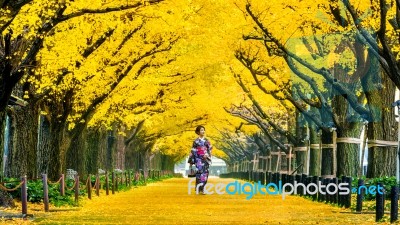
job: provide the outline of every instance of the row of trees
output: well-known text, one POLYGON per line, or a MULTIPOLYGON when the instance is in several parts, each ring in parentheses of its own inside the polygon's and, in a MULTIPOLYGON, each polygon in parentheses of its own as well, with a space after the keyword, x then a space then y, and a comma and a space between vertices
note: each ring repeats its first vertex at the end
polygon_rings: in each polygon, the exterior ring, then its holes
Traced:
MULTIPOLYGON (((231 47, 239 35, 235 24, 226 25, 222 30, 220 25, 230 19, 229 6, 211 1, 180 1, 168 2, 157 0, 127 2, 123 1, 101 1, 90 4, 83 0, 68 1, 24 0, 17 3, 10 1, 0 1, 1 28, 0 63, 0 128, 0 147, 7 156, 5 176, 18 177, 26 173, 30 179, 47 172, 50 179, 55 179, 67 169, 75 169, 79 174, 95 173, 97 169, 132 168, 147 170, 151 166, 161 169, 171 169, 175 162, 188 154, 194 134, 193 130, 198 125, 233 126, 241 119, 228 119, 221 106, 230 104, 226 98, 236 101, 243 99, 243 94, 228 74, 218 75, 232 56, 231 47), (7 103, 12 93, 28 102, 25 107, 8 107, 7 103), (215 35, 216 30, 222 33, 215 35)), ((214 155, 224 155, 216 149, 214 155)))
MULTIPOLYGON (((9 120, 7 145, 8 153, 6 176, 16 177, 26 174, 31 178, 39 175, 44 172, 54 179, 68 168, 76 170, 81 174, 94 173, 100 168, 106 169, 132 167, 147 169, 155 143, 160 134, 159 130, 153 133, 146 133, 143 124, 147 114, 163 112, 161 103, 164 96, 162 89, 144 91, 142 85, 147 81, 139 79, 161 66, 166 65, 175 60, 174 54, 165 55, 178 41, 180 35, 167 29, 151 31, 157 19, 152 19, 153 14, 145 10, 163 1, 139 1, 130 3, 117 1, 97 3, 89 6, 83 1, 66 2, 62 1, 14 1, 1 1, 1 60, 0 121, 1 127, 5 127, 7 117, 9 120), (26 107, 6 107, 12 92, 29 102, 26 107), (129 123, 119 123, 130 114, 139 115, 129 123), (103 120, 93 121, 93 116, 98 111, 105 116, 103 120), (98 126, 89 124, 90 120, 98 126), (127 95, 123 100, 120 96, 127 95), (108 119, 117 115, 120 117, 108 119)), ((172 157, 158 153, 164 160, 159 160, 158 169, 171 169, 173 165, 172 157)), ((4 146, 4 129, 0 129, 0 145, 4 146)), ((187 78, 183 75, 170 78, 169 82, 187 78)), ((170 85, 164 81, 166 89, 170 85)))
MULTIPOLYGON (((394 176, 396 168, 398 126, 395 117, 394 109, 391 105, 395 100, 395 91, 399 86, 398 54, 399 38, 399 5, 393 1, 377 1, 356 3, 345 1, 323 1, 281 2, 261 3, 257 1, 249 1, 242 7, 243 13, 254 25, 254 30, 243 37, 247 44, 238 49, 235 55, 241 66, 232 67, 232 71, 238 83, 247 94, 252 103, 248 105, 236 105, 226 109, 230 113, 258 126, 269 141, 287 153, 289 148, 283 144, 289 143, 297 147, 305 146, 308 141, 312 144, 325 144, 324 150, 320 156, 317 150, 311 152, 311 167, 318 168, 318 162, 322 160, 322 171, 311 168, 311 174, 358 176, 360 169, 360 146, 363 140, 361 133, 364 129, 368 143, 368 166, 367 177, 394 176), (271 109, 274 105, 257 99, 264 94, 272 96, 280 102, 281 114, 271 109), (333 152, 333 130, 337 135, 337 152, 333 152), (359 139, 358 144, 353 138, 359 139), (334 166, 337 162, 336 172, 334 166)), ((305 162, 304 152, 297 152, 296 157, 299 165, 305 162)), ((232 161, 239 160, 234 154, 230 153, 232 161)), ((231 148, 226 148, 225 152, 236 152, 231 148)))
MULTIPOLYGON (((81 173, 93 172, 96 167, 109 168, 136 165, 133 161, 152 157, 156 150, 165 158, 159 165, 170 166, 187 154, 195 125, 205 124, 210 135, 225 154, 216 151, 217 156, 224 157, 229 164, 250 153, 237 153, 240 143, 230 141, 229 137, 244 119, 247 123, 256 125, 263 135, 257 138, 259 147, 271 142, 287 153, 287 142, 301 148, 309 144, 325 144, 321 155, 313 151, 311 161, 316 163, 322 160, 322 172, 312 168, 312 173, 326 175, 331 174, 353 176, 359 171, 359 144, 350 138, 360 138, 363 129, 369 142, 368 177, 395 175, 397 128, 392 104, 398 84, 397 56, 398 36, 397 3, 383 1, 353 5, 350 1, 312 1, 292 2, 236 1, 223 4, 207 1, 185 1, 167 2, 156 0, 132 2, 104 1, 89 5, 83 0, 74 2, 38 0, 17 2, 1 1, 0 123, 5 128, 7 115, 9 119, 7 133, 10 137, 6 145, 9 150, 7 176, 18 176, 25 172, 32 178, 45 171, 53 179, 69 167, 81 173), (12 92, 28 102, 26 107, 7 108, 7 103, 12 92), (334 129, 337 136, 337 153, 332 148, 334 129), (216 134, 225 126, 230 127, 228 134, 216 134), (237 118, 227 117, 222 107, 229 113, 237 118)), ((296 159, 301 163, 307 156, 298 151, 296 159)), ((0 129, 0 144, 4 145, 4 129, 0 129)))

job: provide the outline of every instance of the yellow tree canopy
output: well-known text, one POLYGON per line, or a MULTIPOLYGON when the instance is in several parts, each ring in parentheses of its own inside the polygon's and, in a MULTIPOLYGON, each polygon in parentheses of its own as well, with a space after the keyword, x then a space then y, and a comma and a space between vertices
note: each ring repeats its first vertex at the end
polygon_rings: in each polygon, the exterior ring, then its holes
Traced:
MULTIPOLYGON (((49 101, 60 101, 68 90, 73 90, 73 107, 68 119, 70 128, 74 128, 77 123, 88 123, 88 126, 103 126, 111 128, 116 122, 126 129, 134 128, 141 120, 145 120, 144 127, 148 135, 160 136, 155 147, 179 159, 187 154, 195 137, 194 130, 197 125, 205 125, 209 138, 219 137, 219 130, 227 129, 232 131, 241 124, 242 120, 229 115, 224 108, 228 108, 233 104, 251 104, 233 76, 232 71, 244 70, 242 66, 235 57, 235 49, 247 48, 247 43, 243 42, 242 35, 252 31, 251 21, 244 18, 242 4, 235 1, 194 0, 190 1, 142 1, 127 4, 126 1, 98 1, 91 3, 81 0, 66 3, 38 0, 24 6, 10 25, 14 31, 26 32, 23 37, 31 41, 41 35, 39 31, 43 22, 51 22, 60 7, 67 7, 62 15, 74 15, 66 18, 43 36, 43 47, 36 58, 37 67, 32 69, 34 76, 29 76, 25 80, 35 84, 37 95, 51 90, 50 94, 61 99, 48 98, 49 101), (82 117, 92 105, 102 97, 100 103, 95 105, 95 113, 87 118, 82 117), (119 10, 102 11, 102 9, 119 8, 119 10), (123 8, 134 4, 139 7, 123 8), (90 12, 76 16, 77 12, 90 12)), ((255 88, 251 88, 265 107, 271 110, 279 110, 283 107, 271 97, 263 94, 255 88)), ((253 126, 244 126, 244 130, 251 133, 259 130, 253 126)), ((275 75, 285 83, 288 78, 278 73, 275 75)), ((214 154, 223 158, 223 153, 216 148, 214 154)), ((270 60, 270 64, 281 64, 280 60, 270 60)), ((11 17, 12 12, 7 11, 1 15, 11 17)), ((272 84, 268 84, 273 88, 277 88, 272 84)), ((253 83, 248 79, 248 85, 253 83)))

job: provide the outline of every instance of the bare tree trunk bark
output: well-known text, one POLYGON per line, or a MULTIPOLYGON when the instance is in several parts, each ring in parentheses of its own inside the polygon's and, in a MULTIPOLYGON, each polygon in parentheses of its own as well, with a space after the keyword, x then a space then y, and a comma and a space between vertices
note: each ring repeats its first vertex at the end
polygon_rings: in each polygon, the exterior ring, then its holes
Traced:
POLYGON ((101 144, 100 133, 99 129, 89 129, 87 133, 87 145, 86 154, 85 158, 87 159, 86 162, 85 167, 87 172, 91 174, 96 174, 99 168, 100 168, 98 164, 99 160, 99 155, 101 144))
MULTIPOLYGON (((391 103, 394 102, 395 86, 393 82, 382 72, 377 71, 377 72, 369 74, 363 81, 363 86, 368 102, 370 109, 370 122, 368 125, 368 141, 372 142, 376 140, 393 141, 397 141, 397 125, 394 114, 394 108, 391 107, 391 103), (381 82, 382 86, 378 86, 381 82)), ((385 176, 395 176, 396 172, 396 164, 397 148, 388 146, 384 147, 374 146, 368 147, 368 158, 367 177, 371 178, 385 176)))
POLYGON ((115 153, 116 139, 113 131, 109 131, 107 135, 107 149, 106 156, 107 154, 106 161, 106 169, 110 171, 114 169, 115 165, 115 153))
MULTIPOLYGON (((5 132, 6 118, 7 113, 5 109, 1 110, 0 111, 0 155, 3 156, 4 150, 4 138, 5 132)), ((15 206, 12 196, 6 191, 0 190, 0 206, 5 207, 13 207, 15 206)), ((3 168, 3 157, 0 157, 1 173, 1 179, 5 178, 4 177, 3 168)))
POLYGON ((48 169, 50 165, 49 164, 50 160, 49 159, 52 144, 51 139, 52 141, 51 134, 50 121, 48 121, 46 117, 42 116, 40 116, 39 128, 39 142, 37 154, 37 169, 39 174, 44 173, 48 174, 49 170, 48 169))
MULTIPOLYGON (((337 138, 359 138, 361 134, 361 122, 359 122, 358 118, 351 118, 351 115, 356 113, 352 111, 348 103, 342 96, 338 94, 333 100, 333 110, 338 119, 337 138)), ((336 176, 349 176, 356 177, 359 166, 359 144, 355 143, 337 142, 337 172, 336 176)))
POLYGON ((11 166, 10 175, 12 177, 19 177, 27 174, 28 179, 36 178, 38 177, 38 173, 36 169, 37 157, 36 152, 38 141, 38 109, 36 105, 32 103, 27 105, 26 107, 15 107, 12 111, 12 125, 14 132, 11 138, 13 139, 12 160, 13 162, 11 166))
POLYGON ((296 165, 298 166, 302 165, 297 171, 298 175, 299 174, 307 173, 307 159, 308 155, 307 154, 307 150, 303 149, 307 147, 307 142, 305 141, 304 140, 306 136, 307 132, 307 126, 306 122, 302 116, 298 111, 296 114, 296 136, 301 141, 295 145, 295 149, 297 146, 300 150, 295 151, 296 157, 296 165))
MULTIPOLYGON (((333 175, 333 148, 329 147, 324 147, 323 149, 322 147, 321 174, 322 176, 327 175, 333 175)), ((325 144, 327 144, 328 145, 333 143, 332 137, 332 133, 330 132, 322 131, 322 137, 321 137, 323 146, 325 144)))
POLYGON ((117 160, 116 167, 122 170, 126 169, 125 168, 125 163, 126 151, 126 147, 124 143, 124 139, 126 139, 121 135, 117 135, 117 141, 116 145, 117 155, 117 160))
MULTIPOLYGON (((67 149, 66 156, 66 163, 67 169, 72 169, 78 172, 79 175, 83 177, 87 175, 87 172, 85 166, 87 158, 85 157, 86 155, 85 151, 86 149, 86 128, 78 127, 72 131, 71 134, 71 140, 70 144, 67 149)), ((75 126, 84 126, 86 125, 82 125, 79 124, 75 126)))
POLYGON ((100 129, 98 133, 99 139, 99 152, 97 157, 98 159, 98 168, 101 169, 106 170, 107 166, 106 167, 107 155, 107 131, 100 129))
POLYGON ((12 169, 13 159, 14 139, 12 138, 14 135, 14 126, 11 125, 12 123, 13 118, 10 112, 6 117, 5 127, 4 134, 4 154, 5 156, 3 160, 4 165, 4 177, 12 177, 12 169))
POLYGON ((319 146, 321 139, 321 137, 317 135, 316 129, 315 126, 312 126, 313 123, 311 122, 309 123, 310 131, 310 169, 309 174, 312 176, 320 176, 321 170, 320 172, 321 158, 319 146))

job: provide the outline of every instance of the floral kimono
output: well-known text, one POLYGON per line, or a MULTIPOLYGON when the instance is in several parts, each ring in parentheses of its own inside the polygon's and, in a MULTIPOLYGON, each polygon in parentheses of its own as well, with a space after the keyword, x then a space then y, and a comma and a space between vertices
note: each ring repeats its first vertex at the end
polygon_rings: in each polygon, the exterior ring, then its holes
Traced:
POLYGON ((203 189, 207 182, 209 172, 208 170, 209 166, 211 163, 211 158, 212 146, 210 142, 207 138, 202 138, 198 137, 193 143, 193 145, 189 158, 189 163, 194 164, 196 167, 196 188, 199 183, 203 184, 203 185, 199 187, 199 192, 203 192, 203 189))

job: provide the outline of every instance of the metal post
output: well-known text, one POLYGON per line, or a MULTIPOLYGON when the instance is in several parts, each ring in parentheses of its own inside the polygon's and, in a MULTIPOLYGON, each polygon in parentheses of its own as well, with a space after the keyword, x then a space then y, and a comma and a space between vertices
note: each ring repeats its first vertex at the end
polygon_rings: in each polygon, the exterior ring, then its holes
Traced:
POLYGON ((391 223, 392 223, 398 220, 398 200, 399 188, 396 184, 395 186, 392 186, 391 193, 391 212, 390 217, 391 223))
MULTIPOLYGON (((384 213, 384 194, 380 194, 377 190, 376 195, 376 222, 380 221, 383 217, 384 213)), ((383 187, 382 183, 378 183, 378 189, 379 187, 383 187)))
MULTIPOLYGON (((351 204, 351 191, 350 192, 349 194, 345 196, 345 208, 350 208, 351 204)), ((346 177, 345 180, 346 178, 346 182, 349 189, 351 190, 351 187, 352 181, 352 177, 346 177)))

